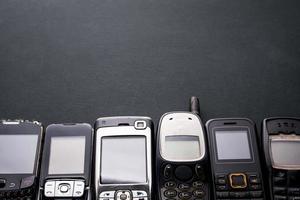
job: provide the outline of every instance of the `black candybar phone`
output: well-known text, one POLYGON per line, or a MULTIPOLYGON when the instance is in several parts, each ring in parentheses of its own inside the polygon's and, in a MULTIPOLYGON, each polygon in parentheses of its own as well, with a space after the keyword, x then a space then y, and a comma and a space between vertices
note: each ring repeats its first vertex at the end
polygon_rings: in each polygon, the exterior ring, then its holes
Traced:
POLYGON ((208 153, 206 145, 206 139, 205 130, 199 115, 199 103, 197 97, 191 97, 191 112, 171 112, 164 114, 161 118, 158 126, 157 137, 156 160, 156 173, 158 200, 178 200, 197 199, 206 200, 210 199, 209 180, 210 176, 207 175, 210 173, 209 166, 208 153))
POLYGON ((270 191, 270 195, 272 200, 295 200, 300 199, 300 118, 277 117, 279 118, 268 118, 263 121, 263 141, 265 160, 266 162, 268 182, 270 191))
POLYGON ((99 118, 95 124, 96 135, 95 148, 95 169, 94 174, 95 180, 96 200, 152 200, 152 147, 153 127, 151 118, 147 117, 135 117, 127 116, 125 117, 113 117, 99 118))
POLYGON ((79 123, 77 124, 55 124, 49 125, 46 129, 43 154, 41 166, 40 187, 40 193, 39 195, 42 200, 47 199, 80 200, 91 199, 90 192, 91 186, 90 179, 92 163, 93 141, 93 129, 89 124, 83 123, 79 123))
POLYGON ((14 120, 15 121, 7 120, 2 120, 0 123, 0 199, 21 199, 28 200, 35 199, 38 187, 39 163, 42 142, 43 130, 42 125, 38 122, 34 121, 14 120))
POLYGON ((210 157, 214 187, 214 199, 256 199, 258 200, 265 199, 263 180, 257 141, 257 137, 254 124, 251 120, 243 118, 225 118, 223 119, 215 119, 209 120, 206 124, 207 132, 209 140, 210 157))

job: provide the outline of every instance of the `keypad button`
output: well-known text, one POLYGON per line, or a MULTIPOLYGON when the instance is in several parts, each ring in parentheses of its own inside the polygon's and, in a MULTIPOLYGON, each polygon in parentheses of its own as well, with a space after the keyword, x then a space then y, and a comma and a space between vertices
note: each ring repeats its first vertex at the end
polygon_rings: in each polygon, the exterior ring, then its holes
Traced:
POLYGON ((133 198, 134 197, 147 197, 148 195, 146 191, 139 190, 136 190, 132 191, 133 198))
POLYGON ((282 177, 273 177, 273 181, 274 185, 281 185, 279 186, 283 185, 282 186, 286 185, 287 179, 282 177))
POLYGON ((85 185, 84 181, 75 181, 74 184, 73 197, 79 197, 83 196, 85 187, 85 185))
POLYGON ((222 185, 226 184, 226 176, 224 175, 219 175, 217 176, 216 176, 215 180, 216 184, 218 184, 222 185))
POLYGON ((248 187, 252 190, 261 190, 262 188, 263 187, 259 184, 254 184, 256 185, 251 185, 248 187))
POLYGON ((163 185, 167 188, 175 188, 176 187, 176 183, 172 181, 168 181, 170 182, 167 182, 163 185))
POLYGON ((183 183, 179 185, 178 188, 180 190, 189 190, 190 189, 190 185, 185 183, 183 183))
POLYGON ((115 191, 107 191, 100 193, 100 196, 99 194, 100 198, 114 198, 115 191))
POLYGON ((261 183, 261 179, 256 175, 250 175, 249 178, 249 183, 252 184, 260 184, 261 183))
POLYGON ((274 195, 274 200, 287 200, 287 196, 278 195, 274 195))
POLYGON ((202 190, 196 190, 193 192, 193 196, 196 197, 201 198, 205 196, 205 192, 202 190))
POLYGON ((245 198, 249 196, 249 192, 230 192, 229 195, 230 197, 235 198, 245 198))
POLYGON ((215 187, 217 191, 223 191, 228 190, 228 189, 227 185, 216 185, 215 187))
POLYGON ((193 184, 193 187, 198 188, 202 188, 204 185, 205 184, 201 181, 195 181, 197 182, 193 182, 192 186, 193 184))
POLYGON ((47 197, 54 197, 55 193, 55 181, 49 181, 45 183, 44 188, 44 195, 47 197))
POLYGON ((286 172, 284 171, 276 171, 274 172, 273 173, 274 177, 285 178, 286 178, 286 172))
POLYGON ((245 174, 241 173, 233 173, 229 175, 230 186, 235 189, 246 188, 247 186, 247 178, 245 174))
POLYGON ((252 198, 258 198, 263 196, 263 192, 261 191, 253 191, 249 192, 249 193, 252 198))
POLYGON ((228 198, 229 196, 229 192, 216 192, 216 197, 219 198, 228 198))
POLYGON ((300 200, 300 196, 290 196, 289 195, 288 200, 300 200))
POLYGON ((182 192, 180 193, 179 193, 178 197, 181 199, 190 199, 192 195, 190 192, 182 192))
POLYGON ((300 196, 300 187, 298 188, 288 188, 288 194, 292 196, 300 196))
POLYGON ((4 188, 6 185, 6 180, 4 179, 0 179, 0 188, 4 188))
POLYGON ((191 168, 189 166, 181 165, 182 166, 178 166, 175 170, 175 175, 178 180, 185 181, 190 180, 193 176, 193 172, 191 168))
POLYGON ((164 196, 168 198, 176 197, 177 195, 177 194, 176 190, 167 190, 164 192, 164 196))
POLYGON ((286 188, 284 187, 273 187, 273 190, 274 194, 283 195, 287 194, 286 193, 286 188))
POLYGON ((164 176, 167 180, 168 179, 171 177, 173 168, 172 165, 168 164, 167 164, 164 169, 164 176))
POLYGON ((20 187, 21 189, 25 188, 30 187, 34 184, 35 178, 35 176, 30 176, 25 178, 24 177, 21 181, 21 185, 20 187))

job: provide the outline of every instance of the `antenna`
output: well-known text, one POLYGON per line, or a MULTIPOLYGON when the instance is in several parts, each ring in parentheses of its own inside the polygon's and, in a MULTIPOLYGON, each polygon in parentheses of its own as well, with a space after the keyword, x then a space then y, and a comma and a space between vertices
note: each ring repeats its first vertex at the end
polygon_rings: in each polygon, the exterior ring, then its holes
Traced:
POLYGON ((200 115, 200 107, 199 100, 196 96, 192 96, 190 99, 190 112, 194 113, 195 114, 200 115))

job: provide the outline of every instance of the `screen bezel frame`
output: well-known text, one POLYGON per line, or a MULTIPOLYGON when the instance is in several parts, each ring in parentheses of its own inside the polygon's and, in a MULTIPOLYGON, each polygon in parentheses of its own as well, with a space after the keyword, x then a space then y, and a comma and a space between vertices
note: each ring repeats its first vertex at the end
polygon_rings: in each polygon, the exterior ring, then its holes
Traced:
POLYGON ((246 126, 219 126, 217 127, 213 127, 212 130, 212 141, 214 148, 214 157, 216 164, 223 164, 228 163, 226 164, 237 163, 254 163, 255 161, 253 149, 252 139, 250 134, 251 132, 250 128, 246 126), (246 131, 249 145, 250 154, 251 158, 249 159, 221 159, 223 160, 218 159, 218 153, 216 137, 216 131, 246 131))
POLYGON ((41 168, 41 179, 40 184, 44 186, 44 181, 48 179, 64 179, 73 178, 71 179, 78 178, 85 179, 85 184, 88 185, 91 171, 91 167, 92 147, 92 139, 93 131, 92 127, 88 124, 75 124, 71 125, 57 124, 52 124, 47 127, 45 137, 44 145, 43 158, 41 168), (77 136, 85 136, 85 149, 84 168, 84 172, 76 174, 49 174, 50 155, 51 139, 53 137, 72 137, 72 136, 76 137, 77 136))

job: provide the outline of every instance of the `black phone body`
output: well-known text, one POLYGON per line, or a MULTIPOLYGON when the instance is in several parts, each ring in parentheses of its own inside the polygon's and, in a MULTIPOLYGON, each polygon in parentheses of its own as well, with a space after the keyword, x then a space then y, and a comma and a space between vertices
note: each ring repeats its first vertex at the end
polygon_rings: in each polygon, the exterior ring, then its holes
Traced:
POLYGON ((13 121, 9 120, 0 122, 0 195, 0 199, 35 199, 38 187, 39 165, 40 155, 42 146, 43 128, 39 122, 18 120, 13 121))
POLYGON ((58 199, 69 200, 84 200, 91 199, 91 170, 92 164, 93 142, 93 129, 89 124, 83 123, 79 123, 77 124, 51 124, 46 129, 43 154, 41 166, 40 187, 39 196, 41 200, 54 200, 58 199))
POLYGON ((268 183, 270 194, 272 200, 293 200, 300 199, 300 155, 299 157, 300 149, 300 118, 282 117, 277 117, 275 118, 270 118, 264 119, 263 124, 263 140, 264 154, 266 163, 266 167, 268 176, 268 183))
POLYGON ((215 119, 209 120, 206 124, 207 132, 209 140, 209 144, 211 165, 213 184, 214 186, 213 191, 215 199, 266 199, 265 194, 261 167, 256 133, 254 124, 251 120, 243 118, 225 118, 223 119, 215 119))
POLYGON ((121 117, 106 117, 98 119, 95 124, 96 135, 95 144, 95 169, 94 173, 95 195, 97 200, 152 200, 152 151, 153 129, 153 124, 151 118, 147 117, 133 116, 123 116, 121 117))
POLYGON ((160 120, 157 133, 156 158, 156 178, 158 199, 161 200, 197 199, 208 200, 210 199, 209 178, 208 174, 210 173, 208 157, 207 158, 208 151, 207 153, 205 130, 203 125, 199 116, 191 112, 170 112, 163 115, 160 120))

